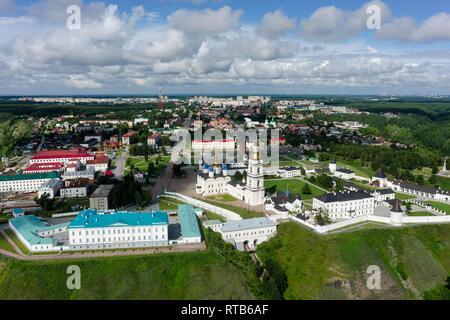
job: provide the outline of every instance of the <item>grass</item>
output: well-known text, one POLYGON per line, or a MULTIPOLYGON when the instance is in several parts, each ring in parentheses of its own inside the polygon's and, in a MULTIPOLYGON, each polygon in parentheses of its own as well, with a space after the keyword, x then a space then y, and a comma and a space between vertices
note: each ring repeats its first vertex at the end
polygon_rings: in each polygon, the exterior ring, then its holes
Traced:
POLYGON ((14 253, 16 253, 16 252, 9 242, 6 239, 3 235, 3 234, 0 233, 0 248, 7 251, 14 253))
POLYGON ((432 207, 443 211, 446 212, 447 215, 450 215, 450 205, 441 202, 433 201, 427 201, 427 204, 431 205, 432 207))
POLYGON ((324 192, 316 187, 310 183, 308 183, 310 187, 311 194, 303 194, 302 190, 306 183, 304 181, 296 179, 281 179, 279 180, 265 180, 265 187, 266 191, 271 188, 276 187, 276 192, 284 192, 288 190, 292 193, 297 193, 301 195, 302 199, 307 200, 320 195, 324 194, 324 192))
POLYGON ((395 199, 403 201, 406 200, 413 199, 417 198, 415 196, 399 193, 395 193, 395 199))
POLYGON ((360 160, 353 160, 355 161, 347 160, 341 160, 337 161, 337 167, 343 167, 351 170, 355 172, 356 175, 361 176, 366 178, 370 178, 373 176, 374 172, 371 168, 363 166, 360 160))
POLYGON ((4 230, 10 238, 21 250, 24 254, 30 254, 30 252, 26 246, 20 241, 16 235, 11 229, 4 230))
POLYGON ((273 239, 260 245, 257 250, 258 256, 264 261, 272 259, 281 267, 287 278, 287 288, 283 295, 287 299, 420 299, 423 292, 443 283, 450 272, 450 225, 441 225, 400 228, 372 228, 325 236, 320 236, 293 222, 278 225, 278 233, 273 239), (375 264, 381 268, 381 290, 368 290, 366 284, 368 276, 367 267, 375 264))
POLYGON ((208 196, 207 199, 218 201, 225 202, 232 202, 236 200, 235 198, 230 195, 226 194, 222 195, 208 196))
POLYGON ((411 216, 435 216, 429 212, 425 211, 417 211, 415 212, 411 212, 408 214, 406 215, 411 216))
POLYGON ((161 199, 163 198, 159 199, 159 204, 160 210, 167 211, 171 211, 176 210, 178 209, 178 205, 183 203, 174 199, 167 198, 161 199))
POLYGON ((194 253, 180 253, 131 257, 118 257, 87 260, 49 261, 31 262, 0 258, 0 265, 5 264, 0 270, 0 299, 85 299, 89 300, 100 299, 151 299, 172 300, 179 299, 184 300, 215 299, 254 299, 254 295, 249 290, 241 271, 210 250, 202 252, 194 253), (68 290, 66 286, 67 274, 67 266, 77 264, 81 270, 81 290, 68 290))
POLYGON ((226 219, 220 215, 217 214, 209 211, 205 211, 205 213, 204 213, 206 216, 208 220, 218 220, 224 222, 226 221, 226 219))
POLYGON ((204 199, 202 201, 231 211, 234 212, 239 215, 243 218, 246 219, 265 216, 262 212, 258 212, 243 208, 238 207, 223 203, 215 201, 204 199))

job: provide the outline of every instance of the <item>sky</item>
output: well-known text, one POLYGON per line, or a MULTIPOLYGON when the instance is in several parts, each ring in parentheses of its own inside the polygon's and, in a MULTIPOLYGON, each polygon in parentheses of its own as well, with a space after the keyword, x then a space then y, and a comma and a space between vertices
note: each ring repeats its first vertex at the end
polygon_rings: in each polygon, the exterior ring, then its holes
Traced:
POLYGON ((450 95, 450 2, 446 0, 391 1, 327 0, 308 1, 304 0, 113 0, 109 1, 67 0, 0 0, 0 95, 16 95, 133 94, 156 95, 161 84, 164 94, 352 94, 450 95), (71 13, 67 8, 80 8, 79 20, 71 13))

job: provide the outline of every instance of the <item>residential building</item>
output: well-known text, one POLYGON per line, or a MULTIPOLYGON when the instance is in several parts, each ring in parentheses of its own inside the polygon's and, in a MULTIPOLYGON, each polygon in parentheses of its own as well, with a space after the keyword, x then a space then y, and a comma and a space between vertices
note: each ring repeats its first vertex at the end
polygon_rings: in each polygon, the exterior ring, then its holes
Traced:
POLYGON ((44 195, 48 195, 50 199, 52 199, 56 196, 59 191, 61 187, 61 181, 59 178, 55 178, 48 181, 41 186, 38 190, 38 198, 40 198, 44 195))
POLYGON ((168 230, 169 220, 167 212, 162 211, 145 213, 125 212, 120 212, 108 214, 103 214, 94 209, 88 209, 80 212, 74 220, 68 225, 69 235, 69 245, 71 250, 101 249, 120 248, 147 247, 168 246, 168 230))
POLYGON ((27 193, 36 192, 45 184, 49 181, 53 179, 58 179, 59 177, 58 173, 54 172, 48 173, 40 173, 26 174, 4 175, 0 175, 0 192, 22 192, 27 193))
POLYGON ((88 190, 90 179, 86 178, 80 178, 76 179, 72 179, 64 181, 64 185, 63 186, 60 190, 60 196, 63 198, 76 198, 87 197, 88 193, 88 190))
POLYGON ((150 146, 159 146, 161 143, 161 133, 157 132, 156 132, 152 134, 147 138, 147 144, 150 146))
POLYGON ((132 141, 133 137, 134 137, 136 136, 136 132, 132 131, 130 131, 126 133, 122 136, 122 145, 130 145, 132 141))
POLYGON ((330 193, 317 197, 313 197, 313 211, 318 211, 320 208, 326 211, 331 219, 334 220, 345 219, 358 216, 366 215, 370 215, 374 213, 375 203, 375 198, 371 195, 364 191, 359 190, 357 191, 349 191, 334 193, 330 193))
POLYGON ((89 160, 94 160, 95 156, 87 152, 76 149, 74 150, 42 150, 37 152, 30 160, 30 164, 39 163, 55 163, 57 162, 62 163, 65 165, 71 161, 78 160, 84 164, 89 160))
POLYGON ((99 185, 96 190, 92 193, 89 200, 90 200, 90 208, 105 211, 110 209, 110 202, 111 192, 114 186, 115 185, 99 185))

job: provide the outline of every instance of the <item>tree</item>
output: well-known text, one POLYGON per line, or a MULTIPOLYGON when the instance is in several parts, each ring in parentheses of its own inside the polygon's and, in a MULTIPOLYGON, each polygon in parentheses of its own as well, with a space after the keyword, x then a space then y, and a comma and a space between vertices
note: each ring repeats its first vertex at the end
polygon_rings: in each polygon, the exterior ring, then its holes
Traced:
POLYGON ((44 211, 50 211, 53 209, 54 199, 51 199, 49 194, 48 193, 44 193, 41 197, 36 200, 37 203, 41 206, 44 211))
POLYGON ((322 208, 320 208, 316 214, 314 218, 315 218, 315 222, 320 226, 331 224, 331 219, 329 216, 328 212, 322 208))
POLYGON ((412 204, 410 202, 406 202, 405 206, 406 208, 406 212, 408 216, 411 212, 412 210, 412 204))
POLYGON ((308 195, 312 194, 312 192, 308 183, 306 183, 302 189, 302 193, 306 195, 308 195))
POLYGON ((148 165, 147 169, 147 173, 148 177, 150 177, 154 176, 155 172, 154 164, 153 162, 149 162, 148 165))
POLYGON ((429 183, 433 185, 436 185, 437 183, 437 176, 434 174, 432 174, 429 179, 429 183))
POLYGON ((425 185, 425 180, 423 175, 421 174, 419 175, 415 178, 416 182, 420 185, 425 185))

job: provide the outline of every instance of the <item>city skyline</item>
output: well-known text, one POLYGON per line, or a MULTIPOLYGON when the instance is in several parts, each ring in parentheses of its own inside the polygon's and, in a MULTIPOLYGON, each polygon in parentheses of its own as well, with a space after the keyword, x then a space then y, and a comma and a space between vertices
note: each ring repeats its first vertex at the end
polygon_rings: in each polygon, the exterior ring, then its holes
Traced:
POLYGON ((162 82, 165 94, 295 94, 299 95, 350 94, 450 95, 450 16, 448 6, 439 0, 412 4, 406 1, 336 1, 330 6, 327 1, 318 1, 313 4, 294 1, 278 1, 274 3, 257 3, 253 1, 162 0, 156 1, 109 1, 105 3, 75 0, 69 1, 24 1, 0 0, 0 95, 157 95, 162 82), (66 11, 71 4, 81 8, 81 29, 72 30, 67 28, 66 23, 69 16, 66 11), (366 10, 371 4, 380 7, 381 29, 369 30, 367 26, 368 15, 366 10))

